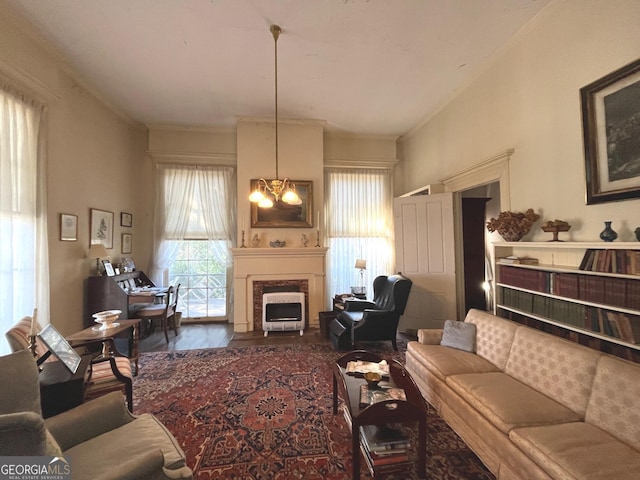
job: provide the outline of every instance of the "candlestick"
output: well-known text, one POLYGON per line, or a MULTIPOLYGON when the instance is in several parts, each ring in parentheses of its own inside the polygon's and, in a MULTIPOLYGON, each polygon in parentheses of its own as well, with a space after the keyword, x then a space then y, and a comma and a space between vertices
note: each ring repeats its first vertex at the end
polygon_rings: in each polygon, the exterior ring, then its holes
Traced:
POLYGON ((319 210, 317 210, 316 221, 316 225, 318 230, 319 230, 320 224, 320 214, 319 210))
POLYGON ((28 347, 31 353, 34 358, 37 358, 36 347, 36 335, 32 334, 28 335, 28 347))
POLYGON ((246 248, 245 243, 245 232, 246 231, 242 230, 242 241, 241 248, 246 248))
POLYGON ((318 227, 317 232, 317 242, 315 246, 318 247, 320 247, 320 230, 318 227))
POLYGON ((31 319, 30 334, 28 335, 36 337, 35 336, 36 332, 35 331, 36 328, 35 327, 37 319, 37 308, 34 308, 34 310, 31 319))

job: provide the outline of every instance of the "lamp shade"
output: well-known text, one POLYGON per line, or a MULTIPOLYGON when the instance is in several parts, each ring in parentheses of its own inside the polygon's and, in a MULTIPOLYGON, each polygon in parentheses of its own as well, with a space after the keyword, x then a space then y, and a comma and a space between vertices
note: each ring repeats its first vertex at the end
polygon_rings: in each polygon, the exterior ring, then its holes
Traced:
POLYGON ((100 258, 107 257, 109 256, 103 244, 91 244, 90 247, 88 254, 88 258, 100 258))
POLYGON ((364 259, 356 259, 355 266, 356 269, 362 269, 362 270, 366 269, 366 260, 364 259))

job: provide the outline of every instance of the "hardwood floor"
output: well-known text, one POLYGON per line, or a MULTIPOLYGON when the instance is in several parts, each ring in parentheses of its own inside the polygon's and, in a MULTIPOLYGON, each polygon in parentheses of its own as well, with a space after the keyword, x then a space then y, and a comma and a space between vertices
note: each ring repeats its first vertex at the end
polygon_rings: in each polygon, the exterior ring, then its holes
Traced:
POLYGON ((213 348, 232 346, 265 345, 288 343, 316 343, 327 340, 322 337, 319 329, 306 329, 303 336, 300 336, 298 331, 286 332, 270 332, 266 338, 261 331, 244 333, 234 333, 232 324, 224 323, 190 323, 181 325, 178 335, 174 334, 173 330, 169 330, 169 341, 167 345, 162 329, 156 327, 155 331, 149 336, 140 340, 139 349, 140 353, 213 348))

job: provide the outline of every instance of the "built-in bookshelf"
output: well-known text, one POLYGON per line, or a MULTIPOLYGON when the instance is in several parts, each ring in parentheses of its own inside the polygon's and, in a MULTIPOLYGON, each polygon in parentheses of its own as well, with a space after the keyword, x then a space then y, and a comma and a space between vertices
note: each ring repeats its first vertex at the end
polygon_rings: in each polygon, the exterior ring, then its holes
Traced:
POLYGON ((640 243, 630 242, 593 243, 579 242, 503 242, 494 244, 494 254, 495 280, 494 284, 495 314, 509 318, 520 318, 531 319, 632 349, 640 351, 640 243), (513 257, 530 259, 520 264, 513 257))

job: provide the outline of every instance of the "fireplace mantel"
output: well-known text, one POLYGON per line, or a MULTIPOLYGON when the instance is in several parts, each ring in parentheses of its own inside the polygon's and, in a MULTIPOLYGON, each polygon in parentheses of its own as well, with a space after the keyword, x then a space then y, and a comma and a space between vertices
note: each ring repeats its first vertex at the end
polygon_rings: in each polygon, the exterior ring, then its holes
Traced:
POLYGON ((307 320, 307 326, 318 327, 318 313, 324 310, 325 296, 325 260, 327 248, 322 247, 284 248, 232 248, 234 263, 234 280, 233 284, 234 292, 234 332, 252 332, 254 328, 253 281, 304 280, 308 281, 309 295, 309 316, 307 320))

